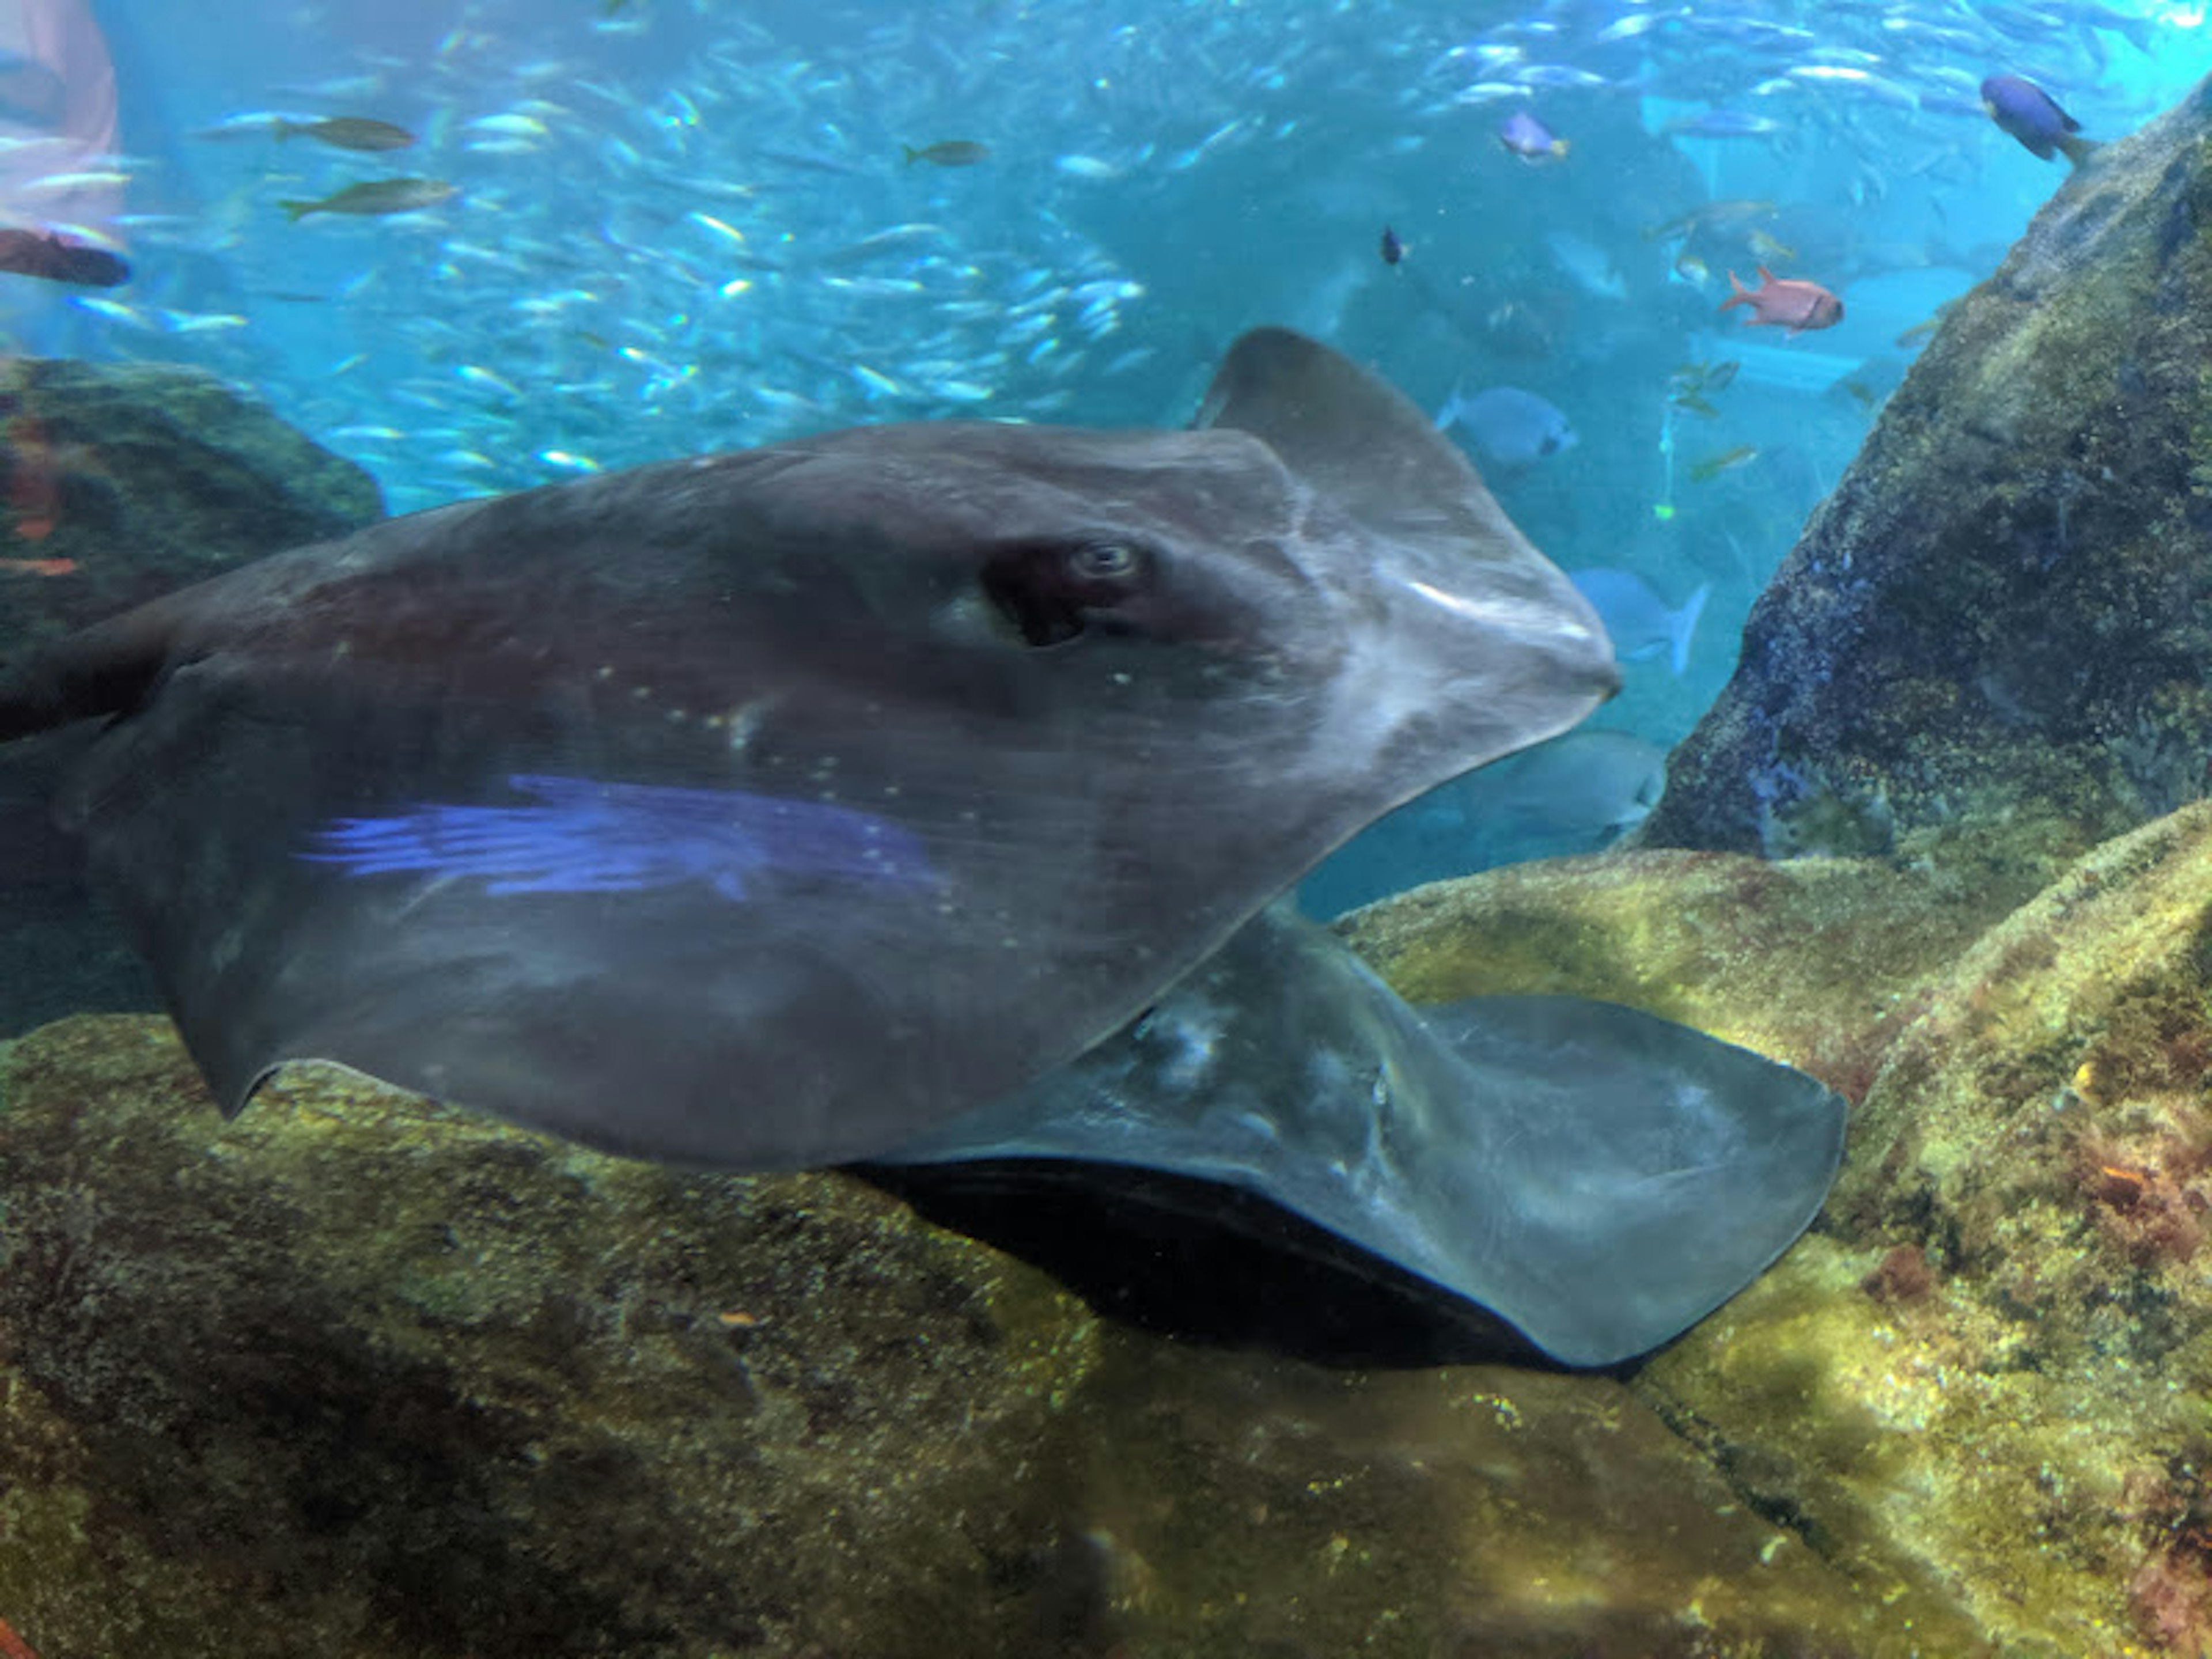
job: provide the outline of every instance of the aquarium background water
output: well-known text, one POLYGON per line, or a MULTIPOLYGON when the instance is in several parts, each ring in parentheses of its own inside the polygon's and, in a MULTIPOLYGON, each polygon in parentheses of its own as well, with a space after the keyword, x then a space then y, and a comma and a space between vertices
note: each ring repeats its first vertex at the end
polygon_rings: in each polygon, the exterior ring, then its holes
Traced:
POLYGON ((1282 322, 1336 343, 1443 414, 1512 516, 1558 564, 1592 577, 1626 661, 1626 691, 1561 756, 1533 755, 1415 804, 1313 875, 1304 897, 1323 915, 1425 878, 1604 843, 1649 808, 1662 758, 1725 682, 1748 607, 1951 298, 1985 276, 2063 174, 1992 125, 1977 88, 1994 71, 2034 80, 2097 138, 2127 132, 2212 68, 2202 7, 2054 1, 1813 4, 969 3, 950 6, 630 0, 222 5, 21 0, 27 27, 96 27, 114 66, 119 152, 13 180, 10 216, 118 252, 132 279, 103 290, 9 277, 0 303, 19 351, 203 364, 375 476, 393 513, 704 449, 737 448, 854 422, 956 418, 1119 425, 1185 422, 1222 349, 1244 327, 1282 322), (1718 305, 1760 266, 1838 294, 1843 321, 1792 338, 1718 305), (295 211, 395 178, 453 187, 426 208, 295 211), (416 142, 379 150, 280 132, 334 117, 392 123, 416 142), (1522 116, 1560 143, 1533 154, 1500 138, 1522 116))

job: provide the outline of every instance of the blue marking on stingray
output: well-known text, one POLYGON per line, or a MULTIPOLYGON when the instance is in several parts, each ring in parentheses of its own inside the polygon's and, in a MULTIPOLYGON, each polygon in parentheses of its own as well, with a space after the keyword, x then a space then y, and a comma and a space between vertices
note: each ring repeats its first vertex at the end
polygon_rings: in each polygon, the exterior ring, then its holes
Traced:
POLYGON ((731 901, 744 898, 747 878, 760 872, 815 875, 909 885, 928 884, 934 878, 919 837, 893 822, 866 811, 751 793, 605 782, 539 775, 509 776, 509 787, 541 805, 513 807, 425 804, 392 817, 333 819, 318 830, 304 861, 338 865, 355 876, 416 872, 483 880, 490 895, 626 891, 702 882, 731 901))

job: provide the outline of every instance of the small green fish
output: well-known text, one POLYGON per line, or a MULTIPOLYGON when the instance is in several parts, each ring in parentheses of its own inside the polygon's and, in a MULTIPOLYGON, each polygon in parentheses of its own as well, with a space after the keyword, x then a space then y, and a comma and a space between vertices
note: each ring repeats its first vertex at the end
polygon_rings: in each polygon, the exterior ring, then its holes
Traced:
POLYGON ((906 164, 910 167, 917 161, 927 161, 938 167, 964 167, 975 165, 986 160, 991 153, 988 145, 976 141, 955 139, 938 142, 920 149, 908 145, 902 145, 906 164))
POLYGON ((1796 251, 1762 229, 1753 228, 1746 234, 1747 244, 1760 263, 1771 265, 1794 261, 1797 257, 1796 251))
POLYGON ((402 213, 437 205, 457 195, 457 187, 442 180, 420 177, 396 177, 356 183, 319 201, 279 200, 292 223, 316 212, 369 216, 402 213))
POLYGON ((1709 403, 1696 391, 1684 390, 1674 394, 1670 400, 1674 406, 1707 418, 1717 418, 1719 411, 1709 403))
POLYGON ((1702 232, 1717 232, 1770 216, 1779 211, 1777 204, 1770 200, 1742 198, 1709 202, 1679 217, 1643 232, 1646 240, 1686 240, 1702 232))
POLYGON ((394 125, 369 118, 338 117, 309 122, 295 122, 280 118, 272 122, 271 131, 279 142, 296 136, 307 137, 332 147, 362 152, 383 152, 410 147, 416 141, 414 133, 394 125))
POLYGON ((1701 460, 1689 469, 1688 476, 1692 482, 1700 483, 1707 482, 1726 472, 1742 467, 1758 458, 1761 452, 1756 446, 1740 445, 1701 460))

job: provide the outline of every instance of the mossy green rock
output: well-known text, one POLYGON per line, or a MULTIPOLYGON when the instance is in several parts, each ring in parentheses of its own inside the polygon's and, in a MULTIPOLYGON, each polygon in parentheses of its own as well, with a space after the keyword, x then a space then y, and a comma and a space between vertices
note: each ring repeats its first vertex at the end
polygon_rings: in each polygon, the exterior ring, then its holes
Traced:
POLYGON ((1807 1632, 1833 1652, 1874 1652, 1895 1617, 1739 1498, 1717 1468, 1618 1381, 1474 1367, 1359 1373, 1176 1342, 1098 1320, 1042 1275, 840 1176, 709 1179, 599 1157, 319 1069, 301 1069, 224 1126, 165 1024, 105 1016, 48 1027, 6 1054, 0 1160, 0 1613, 48 1659, 98 1656, 627 1656, 1469 1655, 1781 1653, 1807 1632))
POLYGON ((2205 793, 2212 712, 2202 669, 2212 647, 2212 113, 2202 89, 2179 109, 2101 151, 2067 180, 1992 278, 1958 301, 1752 614, 1732 682, 1669 763, 1666 795, 1640 831, 1640 844, 1803 854, 1921 854, 1947 841, 1990 836, 2036 859, 2042 880, 2095 842, 2205 793))
POLYGON ((159 595, 273 552, 344 534, 384 516, 379 489, 362 468, 322 448, 257 402, 203 370, 167 364, 103 364, 14 357, 0 367, 0 462, 4 462, 8 503, 0 512, 0 550, 13 557, 66 562, 74 568, 58 576, 0 571, 0 660, 159 595))
POLYGON ((1822 1557, 1869 1588, 1928 1586, 1970 1610, 1994 1653, 2059 1655, 2201 1654, 2212 1638, 2212 808, 2198 805, 2099 848, 1923 985, 1854 1116, 1844 1169, 1820 1230, 1761 1281, 1643 1370, 1636 1390, 1730 1469, 1747 1502, 1781 1515, 1822 1557))
POLYGON ((1841 1178, 1817 1228, 1759 1282, 1638 1370, 1631 1389, 1722 1470, 1735 1496, 1919 1632, 1894 1651, 2062 1656, 2197 1655, 2212 1648, 2212 806, 2193 805, 2093 850, 2029 902, 1996 919, 1956 875, 1833 860, 1767 865, 1728 856, 1644 854, 1502 872, 1418 891, 1351 919, 1347 932, 1424 999, 1520 988, 1592 994, 1671 1013, 1820 1073, 1857 1099, 1841 1178), (1954 1644, 1929 1633, 1962 1612, 1974 1638, 1954 1644))

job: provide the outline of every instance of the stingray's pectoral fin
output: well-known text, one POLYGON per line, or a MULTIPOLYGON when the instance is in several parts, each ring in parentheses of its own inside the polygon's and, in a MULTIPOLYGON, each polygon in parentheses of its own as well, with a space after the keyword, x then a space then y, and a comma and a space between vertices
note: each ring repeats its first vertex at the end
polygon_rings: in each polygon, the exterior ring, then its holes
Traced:
MULTIPOLYGON (((898 1164, 1058 1159, 1139 1166, 1245 1189, 1504 1319, 1550 1357, 1575 1366, 1614 1365, 1668 1341, 1740 1291, 1786 1249, 1818 1212, 1838 1166, 1846 1110, 1843 1099, 1806 1074, 1658 1017, 1614 1005, 1565 997, 1479 999, 1416 1012, 1391 992, 1338 939, 1279 907, 1263 914, 1134 1025, 1038 1083, 900 1148, 898 1164)), ((1162 1187, 1152 1201, 1174 1208, 1176 1188, 1162 1187)))
POLYGON ((72 635, 0 669, 0 742, 9 741, 80 720, 123 712, 139 703, 169 661, 171 642, 169 613, 155 605, 72 635))
POLYGON ((1424 1023, 1479 1085, 1461 1096, 1461 1109, 1485 1115, 1486 1168, 1470 1175, 1493 1221, 1448 1240, 1484 1301, 1555 1357, 1576 1364, 1613 1364, 1668 1341, 1745 1288, 1794 1242, 1818 1212, 1838 1169, 1847 1111, 1843 1097, 1798 1071, 1644 1012, 1575 997, 1486 998, 1424 1011, 1424 1023))

